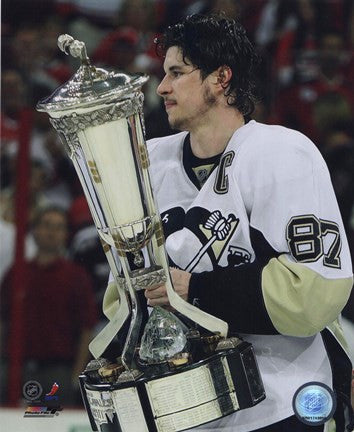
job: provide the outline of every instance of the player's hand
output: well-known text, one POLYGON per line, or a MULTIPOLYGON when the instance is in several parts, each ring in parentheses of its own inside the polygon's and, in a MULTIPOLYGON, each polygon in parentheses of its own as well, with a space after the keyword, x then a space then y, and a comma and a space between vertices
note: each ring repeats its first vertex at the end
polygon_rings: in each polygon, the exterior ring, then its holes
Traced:
MULTIPOLYGON (((171 277, 173 285, 175 290, 184 300, 188 300, 189 281, 190 283, 191 273, 178 269, 170 268, 171 277)), ((145 291, 145 295, 148 301, 148 306, 169 306, 169 303, 165 284, 160 285, 156 285, 148 287, 145 291)))

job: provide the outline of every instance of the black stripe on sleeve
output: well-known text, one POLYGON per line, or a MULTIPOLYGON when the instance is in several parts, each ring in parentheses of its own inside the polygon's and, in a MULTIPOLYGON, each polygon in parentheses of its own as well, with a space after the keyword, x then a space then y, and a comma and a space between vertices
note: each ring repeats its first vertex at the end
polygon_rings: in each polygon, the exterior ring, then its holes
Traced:
POLYGON ((211 272, 193 273, 190 281, 188 302, 192 303, 196 302, 201 309, 215 316, 228 322, 230 331, 238 333, 271 335, 279 333, 272 324, 264 304, 261 286, 261 274, 263 267, 257 262, 252 263, 233 268, 220 268, 211 272))
POLYGON ((262 334, 266 335, 279 334, 273 325, 264 304, 261 281, 262 271, 271 258, 278 257, 281 253, 273 249, 260 231, 250 227, 251 242, 257 258, 254 262, 235 267, 217 268, 210 272, 196 273, 192 274, 189 289, 189 302, 198 304, 201 309, 228 322, 230 331, 249 334, 262 334))

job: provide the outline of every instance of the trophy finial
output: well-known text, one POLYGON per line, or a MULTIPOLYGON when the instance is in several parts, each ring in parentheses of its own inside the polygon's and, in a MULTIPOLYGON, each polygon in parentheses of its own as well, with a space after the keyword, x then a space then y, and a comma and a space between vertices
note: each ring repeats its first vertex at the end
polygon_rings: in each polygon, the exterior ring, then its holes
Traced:
POLYGON ((59 49, 65 53, 65 54, 69 55, 69 53, 74 57, 80 57, 82 64, 90 64, 90 61, 87 55, 86 47, 84 42, 76 40, 71 36, 67 34, 63 34, 58 37, 57 42, 59 49))

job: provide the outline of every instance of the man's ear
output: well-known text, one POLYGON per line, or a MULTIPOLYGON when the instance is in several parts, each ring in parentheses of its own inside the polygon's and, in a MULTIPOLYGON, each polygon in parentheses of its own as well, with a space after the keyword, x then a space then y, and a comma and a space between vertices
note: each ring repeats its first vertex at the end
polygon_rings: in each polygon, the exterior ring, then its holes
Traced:
POLYGON ((229 84, 232 77, 232 71, 230 67, 225 65, 224 66, 220 66, 217 70, 217 78, 218 82, 224 89, 228 87, 229 84))
POLYGON ((212 73, 212 83, 216 85, 220 85, 223 89, 227 88, 232 77, 232 72, 231 68, 225 65, 224 66, 220 66, 217 70, 212 73))

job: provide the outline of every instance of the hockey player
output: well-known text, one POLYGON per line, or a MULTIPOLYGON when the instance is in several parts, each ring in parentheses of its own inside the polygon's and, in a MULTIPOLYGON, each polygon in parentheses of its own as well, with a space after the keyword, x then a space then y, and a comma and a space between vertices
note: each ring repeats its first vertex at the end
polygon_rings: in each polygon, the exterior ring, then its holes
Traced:
MULTIPOLYGON (((165 54, 164 65, 165 75, 156 92, 164 99, 170 125, 181 133, 148 141, 153 188, 164 225, 167 251, 171 262, 174 287, 181 296, 207 312, 227 321, 231 330, 243 336, 254 345, 267 396, 260 404, 199 427, 197 431, 278 432, 324 431, 324 425, 316 423, 307 425, 295 416, 292 401, 295 393, 302 385, 315 381, 335 389, 337 408, 335 415, 337 431, 344 431, 350 394, 351 365, 339 343, 340 335, 336 321, 349 296, 352 285, 352 271, 348 246, 342 222, 326 165, 315 145, 301 133, 284 127, 261 124, 248 118, 254 107, 254 91, 253 70, 255 54, 243 28, 237 23, 224 17, 206 17, 194 15, 169 28, 157 42, 157 47, 165 54)), ((151 306, 168 304, 165 285, 149 287, 145 294, 151 306)))

